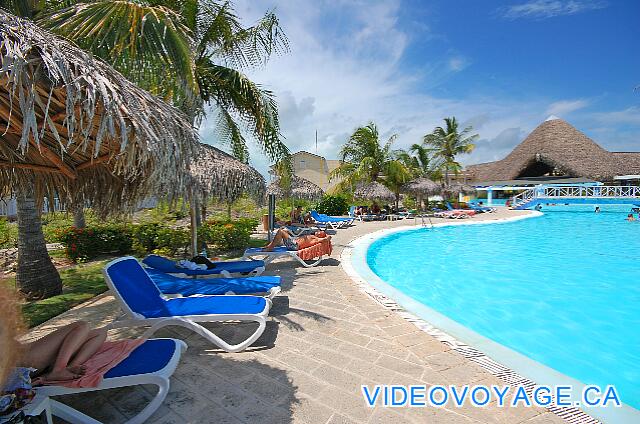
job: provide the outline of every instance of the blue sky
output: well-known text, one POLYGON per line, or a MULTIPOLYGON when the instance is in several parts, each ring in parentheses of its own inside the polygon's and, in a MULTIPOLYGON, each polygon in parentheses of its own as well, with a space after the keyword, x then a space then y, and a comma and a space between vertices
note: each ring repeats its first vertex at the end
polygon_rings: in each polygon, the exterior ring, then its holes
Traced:
MULTIPOLYGON (((375 121, 384 137, 398 133, 397 148, 417 142, 446 116, 456 116, 460 121, 473 127, 480 136, 475 153, 459 159, 468 164, 502 158, 548 115, 554 114, 568 121, 607 149, 619 151, 640 151, 640 90, 633 91, 640 83, 640 2, 633 0, 561 0, 481 1, 467 0, 427 1, 411 0, 369 1, 244 0, 235 2, 239 14, 249 23, 274 6, 291 44, 291 53, 273 59, 265 68, 247 71, 253 79, 276 93, 279 102, 283 135, 292 151, 305 150, 316 152, 314 134, 318 131, 318 153, 332 159, 356 127, 375 121)), ((215 121, 212 117, 203 124, 201 132, 205 140, 216 144, 215 121)), ((269 164, 257 149, 252 149, 252 164, 264 172, 269 164)))

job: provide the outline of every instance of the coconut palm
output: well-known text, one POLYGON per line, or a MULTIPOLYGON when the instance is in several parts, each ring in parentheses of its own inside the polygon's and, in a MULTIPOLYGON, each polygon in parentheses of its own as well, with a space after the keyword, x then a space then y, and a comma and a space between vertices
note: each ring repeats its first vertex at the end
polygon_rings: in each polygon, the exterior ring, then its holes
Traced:
POLYGON ((172 102, 190 116, 195 124, 199 124, 210 107, 218 119, 218 134, 221 139, 230 142, 233 155, 244 162, 248 162, 248 151, 243 129, 249 130, 270 158, 276 160, 290 153, 280 137, 277 105, 273 93, 253 82, 241 71, 248 68, 264 65, 273 54, 288 51, 288 41, 274 12, 267 12, 254 26, 244 27, 230 3, 211 0, 154 0, 145 4, 131 0, 110 1, 100 0, 91 2, 65 2, 74 4, 43 15, 39 22, 56 32, 73 40, 81 47, 106 60, 139 86, 172 102))
POLYGON ((478 138, 478 134, 471 135, 472 127, 470 126, 459 132, 458 123, 455 117, 450 118, 445 118, 445 127, 436 127, 433 132, 424 136, 423 141, 424 145, 432 149, 435 158, 442 161, 442 168, 444 171, 444 181, 446 186, 450 184, 449 177, 451 172, 457 175, 462 168, 460 163, 455 160, 457 155, 472 152, 475 146, 473 142, 478 138))
POLYGON ((424 177, 435 181, 442 180, 441 165, 431 153, 431 149, 419 144, 412 144, 408 150, 402 150, 402 149, 395 151, 396 158, 404 163, 406 167, 410 169, 412 176, 416 178, 424 177))
POLYGON ((396 204, 399 196, 399 187, 411 179, 410 169, 398 158, 392 146, 398 135, 393 135, 382 145, 379 138, 379 131, 373 122, 364 127, 357 128, 343 147, 340 152, 341 165, 330 174, 330 179, 340 178, 341 182, 337 186, 337 190, 352 191, 356 185, 374 182, 380 182, 396 193, 396 204))

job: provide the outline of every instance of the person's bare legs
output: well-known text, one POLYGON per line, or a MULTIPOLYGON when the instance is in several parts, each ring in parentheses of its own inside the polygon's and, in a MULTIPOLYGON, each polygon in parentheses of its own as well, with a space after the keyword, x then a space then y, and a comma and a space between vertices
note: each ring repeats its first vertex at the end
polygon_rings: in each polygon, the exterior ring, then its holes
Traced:
POLYGON ((290 238, 291 236, 288 231, 284 228, 280 228, 276 233, 273 238, 272 241, 263 248, 264 251, 271 251, 276 247, 284 244, 284 240, 290 238))
POLYGON ((23 362, 25 366, 36 367, 40 372, 49 371, 42 377, 48 380, 67 380, 76 378, 84 374, 85 370, 82 364, 98 350, 106 338, 106 333, 105 329, 90 330, 86 322, 75 322, 25 346, 26 353, 23 362))

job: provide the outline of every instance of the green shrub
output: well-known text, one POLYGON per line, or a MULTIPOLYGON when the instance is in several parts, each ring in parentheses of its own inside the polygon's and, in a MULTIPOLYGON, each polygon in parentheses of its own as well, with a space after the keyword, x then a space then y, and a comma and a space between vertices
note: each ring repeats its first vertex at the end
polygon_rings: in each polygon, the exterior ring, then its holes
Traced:
POLYGON ((349 209, 349 205, 347 201, 344 196, 338 195, 325 195, 321 201, 316 205, 316 210, 320 213, 330 215, 343 215, 347 213, 349 209))
POLYGON ((9 222, 6 218, 0 216, 0 248, 8 248, 17 247, 17 242, 18 236, 17 225, 9 222))
POLYGON ((135 252, 140 254, 144 254, 148 252, 152 252, 158 248, 156 240, 159 231, 162 225, 158 223, 145 223, 132 226, 132 247, 135 252))
POLYGON ((258 223, 255 219, 244 218, 236 221, 208 221, 199 228, 199 238, 204 242, 212 249, 217 252, 223 251, 242 250, 249 246, 251 234, 258 223))
POLYGON ((150 251, 154 253, 172 257, 177 255, 179 251, 184 251, 188 250, 191 238, 189 230, 180 228, 176 229, 167 227, 158 229, 155 239, 155 243, 156 247, 150 251))
POLYGON ((113 253, 122 254, 131 252, 132 248, 132 241, 131 230, 128 225, 118 224, 108 224, 99 226, 93 226, 81 229, 72 227, 57 230, 57 239, 64 245, 66 256, 73 261, 80 262, 93 258, 101 254, 113 253))

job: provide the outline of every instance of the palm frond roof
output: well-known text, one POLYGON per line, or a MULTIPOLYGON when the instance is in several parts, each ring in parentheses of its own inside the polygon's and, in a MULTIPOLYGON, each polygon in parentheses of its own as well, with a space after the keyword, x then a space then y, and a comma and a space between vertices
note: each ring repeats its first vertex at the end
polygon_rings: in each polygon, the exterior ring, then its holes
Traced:
POLYGON ((504 159, 487 163, 472 165, 467 168, 475 181, 513 180, 526 175, 527 169, 538 164, 542 164, 550 168, 554 168, 571 177, 580 177, 603 181, 610 180, 616 175, 640 173, 640 152, 610 152, 604 149, 583 133, 562 119, 550 118, 541 124, 535 129, 508 155, 504 159))
POLYGON ((7 194, 25 184, 34 184, 39 194, 54 194, 64 201, 76 196, 97 202, 93 205, 102 212, 133 205, 150 191, 156 182, 163 182, 171 193, 179 194, 185 187, 188 165, 197 143, 198 135, 188 119, 176 109, 133 84, 107 64, 62 38, 47 32, 30 21, 0 11, 0 129, 3 135, 0 144, 0 195, 7 194))

